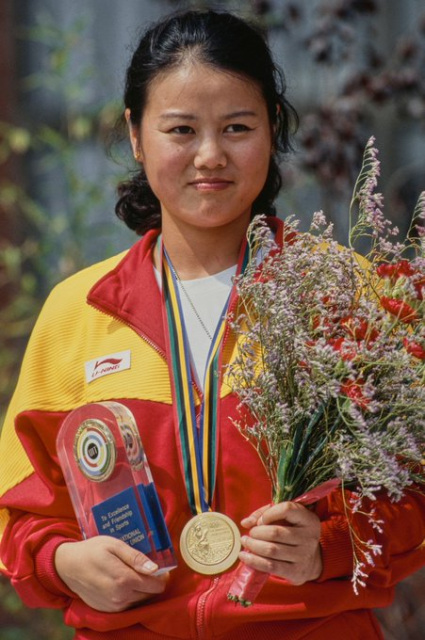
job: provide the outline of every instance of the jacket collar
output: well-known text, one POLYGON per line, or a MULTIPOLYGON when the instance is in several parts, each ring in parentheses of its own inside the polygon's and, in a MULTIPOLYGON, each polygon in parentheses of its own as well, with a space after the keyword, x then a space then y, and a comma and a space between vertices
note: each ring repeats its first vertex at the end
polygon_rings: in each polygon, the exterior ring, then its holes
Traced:
POLYGON ((153 250, 160 230, 156 229, 148 232, 137 242, 130 249, 124 257, 113 270, 105 274, 89 291, 87 298, 89 304, 109 314, 122 320, 129 325, 138 333, 151 342, 163 353, 165 353, 165 338, 163 328, 161 293, 155 276, 153 262, 153 250))
MULTIPOLYGON (((156 229, 148 232, 137 242, 130 249, 114 269, 104 275, 89 291, 87 298, 89 304, 107 313, 124 321, 143 337, 153 344, 164 355, 166 351, 166 343, 163 326, 161 293, 155 276, 153 262, 153 250, 160 231, 156 229)), ((282 221, 275 217, 268 217, 267 222, 274 233, 277 244, 281 247, 285 230, 282 221)))

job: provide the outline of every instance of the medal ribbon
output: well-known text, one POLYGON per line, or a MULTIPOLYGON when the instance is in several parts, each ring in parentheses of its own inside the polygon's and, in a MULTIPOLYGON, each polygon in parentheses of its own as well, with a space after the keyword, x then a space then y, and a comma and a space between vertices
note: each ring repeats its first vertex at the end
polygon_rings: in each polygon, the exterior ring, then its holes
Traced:
MULTIPOLYGON (((189 345, 184 320, 176 275, 164 247, 162 247, 162 270, 163 314, 166 331, 168 357, 171 375, 174 413, 186 489, 191 510, 194 515, 211 510, 216 478, 216 462, 218 439, 219 397, 221 382, 221 347, 227 324, 226 317, 230 302, 234 294, 233 287, 224 307, 214 334, 208 355, 204 381, 204 393, 201 399, 198 424, 197 419, 193 380, 190 362, 189 345)), ((249 242, 245 239, 241 249, 236 274, 243 273, 251 254, 249 242)))

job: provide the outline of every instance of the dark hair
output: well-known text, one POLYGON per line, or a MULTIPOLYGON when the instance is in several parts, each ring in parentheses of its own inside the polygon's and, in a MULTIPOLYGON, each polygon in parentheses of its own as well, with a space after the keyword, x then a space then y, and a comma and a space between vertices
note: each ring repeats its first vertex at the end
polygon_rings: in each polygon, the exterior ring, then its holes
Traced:
MULTIPOLYGON (((160 72, 180 66, 188 55, 198 61, 247 78, 259 86, 266 103, 270 122, 274 132, 274 145, 267 178, 264 187, 252 205, 252 215, 259 214, 276 215, 274 201, 282 185, 282 181, 278 165, 279 154, 291 150, 290 135, 297 128, 298 118, 295 110, 284 96, 286 88, 283 74, 273 61, 268 47, 263 37, 255 27, 229 13, 190 11, 172 15, 157 23, 145 33, 134 53, 127 71, 124 98, 125 107, 130 109, 132 124, 139 125, 146 105, 150 84, 160 72)), ((118 217, 139 234, 161 226, 161 213, 159 201, 152 191, 143 168, 132 179, 121 183, 118 187, 119 198, 115 210, 118 217)))

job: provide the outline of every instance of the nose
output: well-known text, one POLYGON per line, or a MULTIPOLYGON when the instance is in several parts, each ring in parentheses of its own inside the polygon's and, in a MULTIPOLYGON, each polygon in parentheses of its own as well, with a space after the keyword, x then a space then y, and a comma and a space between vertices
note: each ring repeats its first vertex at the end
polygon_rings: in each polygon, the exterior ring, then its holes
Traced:
POLYGON ((219 136, 211 135, 210 136, 206 136, 201 139, 197 148, 194 160, 194 165, 196 169, 200 170, 204 169, 213 170, 213 169, 225 167, 227 163, 227 157, 219 136))

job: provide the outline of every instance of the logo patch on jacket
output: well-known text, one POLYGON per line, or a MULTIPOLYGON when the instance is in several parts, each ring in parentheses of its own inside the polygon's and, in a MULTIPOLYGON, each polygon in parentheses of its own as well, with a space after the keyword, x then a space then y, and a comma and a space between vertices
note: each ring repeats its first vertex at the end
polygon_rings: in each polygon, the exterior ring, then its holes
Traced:
POLYGON ((86 382, 89 383, 100 377, 125 370, 130 369, 131 365, 131 354, 130 350, 120 352, 107 355, 105 355, 85 363, 86 382))

